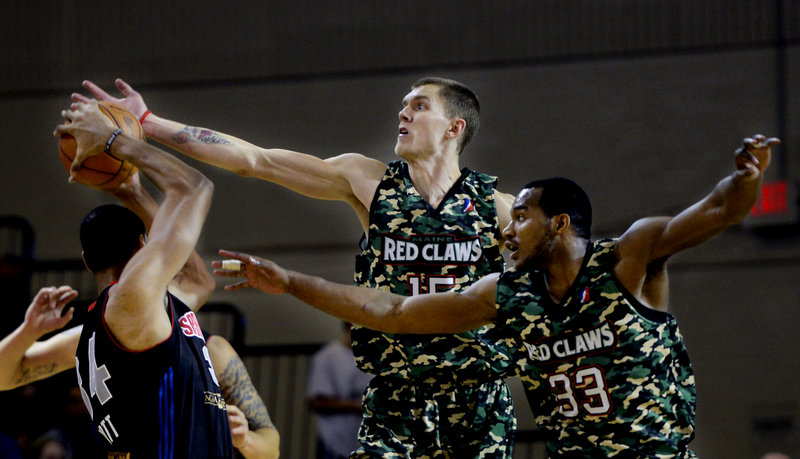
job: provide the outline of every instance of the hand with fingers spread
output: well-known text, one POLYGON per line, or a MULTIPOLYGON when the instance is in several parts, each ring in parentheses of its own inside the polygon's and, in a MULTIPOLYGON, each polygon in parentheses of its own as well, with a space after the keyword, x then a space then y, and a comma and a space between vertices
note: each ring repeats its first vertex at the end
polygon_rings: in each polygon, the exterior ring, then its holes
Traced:
POLYGON ((67 134, 73 136, 77 142, 76 154, 73 159, 70 171, 70 182, 74 182, 74 176, 86 160, 90 157, 103 153, 109 138, 116 128, 112 121, 99 110, 97 101, 91 100, 86 103, 79 102, 72 105, 70 110, 62 110, 61 114, 65 122, 57 126, 54 132, 55 138, 67 134))
POLYGON ((781 142, 778 138, 767 138, 759 133, 750 138, 745 138, 742 146, 735 151, 735 162, 737 170, 737 174, 746 180, 754 180, 760 178, 762 173, 769 165, 771 158, 771 148, 781 142))
POLYGON ((225 269, 222 259, 211 262, 216 276, 246 278, 241 282, 224 286, 225 290, 231 291, 246 288, 254 288, 268 293, 277 294, 287 293, 289 285, 289 272, 271 261, 265 259, 242 253, 224 250, 220 250, 219 254, 224 257, 241 262, 238 269, 225 269))
POLYGON ((27 309, 23 325, 26 330, 32 334, 40 337, 51 332, 62 328, 72 319, 74 312, 74 308, 70 308, 63 316, 62 312, 67 303, 77 297, 78 292, 69 286, 62 286, 60 287, 47 287, 40 289, 27 309))
MULTIPOLYGON (((128 109, 134 115, 141 120, 142 115, 148 110, 142 96, 123 80, 118 78, 115 81, 116 88, 126 97, 122 98, 115 98, 106 92, 96 84, 88 80, 82 81, 82 86, 93 94, 98 100, 113 102, 121 105, 128 109)), ((71 98, 77 103, 88 103, 92 100, 79 93, 72 93, 71 98)))
POLYGON ((50 376, 75 366, 75 352, 81 327, 77 327, 61 332, 45 341, 38 341, 45 335, 60 329, 67 325, 74 315, 74 308, 70 308, 66 313, 62 314, 64 307, 77 296, 78 292, 68 286, 41 288, 34 297, 26 311, 24 321, 12 332, 0 340, 0 391, 9 390, 50 376))

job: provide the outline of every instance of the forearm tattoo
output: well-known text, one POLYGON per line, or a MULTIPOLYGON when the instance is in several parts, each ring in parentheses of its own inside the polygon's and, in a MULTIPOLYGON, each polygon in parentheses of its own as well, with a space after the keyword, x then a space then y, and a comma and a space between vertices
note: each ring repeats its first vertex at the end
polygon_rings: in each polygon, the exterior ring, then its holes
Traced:
POLYGON ((195 142, 210 144, 219 144, 232 145, 233 143, 223 137, 218 133, 212 130, 190 126, 186 126, 180 131, 176 132, 173 136, 173 141, 179 144, 183 144, 195 142))
POLYGON ((56 363, 50 363, 29 367, 23 366, 20 370, 20 375, 15 382, 16 384, 23 385, 41 379, 43 379, 56 373, 56 370, 58 366, 56 363))
POLYGON ((266 407, 252 383, 245 367, 241 359, 237 356, 233 356, 219 379, 220 386, 222 390, 226 403, 236 405, 245 415, 252 429, 257 429, 267 427, 274 427, 266 407))

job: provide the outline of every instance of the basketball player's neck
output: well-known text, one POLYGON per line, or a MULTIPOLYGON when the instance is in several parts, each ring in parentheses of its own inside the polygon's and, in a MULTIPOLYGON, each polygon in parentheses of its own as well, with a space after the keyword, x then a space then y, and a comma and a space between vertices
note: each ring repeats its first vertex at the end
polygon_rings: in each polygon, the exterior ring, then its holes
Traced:
POLYGON ((97 288, 98 293, 107 287, 119 280, 121 273, 121 269, 113 267, 101 271, 93 272, 96 280, 97 288))
POLYGON ((434 156, 428 158, 409 161, 409 174, 412 182, 419 193, 433 208, 437 207, 443 198, 460 176, 461 172, 457 160, 448 160, 443 157, 434 156))

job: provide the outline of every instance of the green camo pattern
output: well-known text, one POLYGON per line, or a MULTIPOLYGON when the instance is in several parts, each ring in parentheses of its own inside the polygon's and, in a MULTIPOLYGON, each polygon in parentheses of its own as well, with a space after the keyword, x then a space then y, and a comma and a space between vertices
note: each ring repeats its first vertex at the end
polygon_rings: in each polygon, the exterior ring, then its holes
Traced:
POLYGON ((442 378, 433 378, 426 382, 417 381, 413 384, 393 378, 384 378, 380 384, 370 384, 364 397, 363 418, 359 436, 362 446, 350 458, 373 458, 422 459, 435 458, 462 459, 483 458, 512 459, 513 437, 516 421, 511 402, 511 393, 502 379, 479 385, 464 385, 446 376, 442 378))
MULTIPOLYGON (((481 277, 492 272, 502 272, 504 265, 500 248, 500 230, 494 202, 494 189, 496 178, 464 169, 461 178, 445 197, 438 212, 432 209, 414 187, 409 177, 406 162, 394 161, 388 165, 387 173, 378 188, 371 210, 367 245, 356 260, 355 283, 361 286, 388 290, 401 295, 412 295, 410 282, 420 281, 420 291, 425 293, 427 280, 451 276, 454 280, 453 290, 460 291, 481 277), (383 243, 386 235, 417 241, 448 235, 458 241, 479 236, 483 254, 478 261, 458 264, 426 261, 410 264, 393 264, 382 262, 383 243), (468 199, 472 203, 471 210, 463 212, 468 199)), ((446 368, 456 372, 465 380, 477 379, 486 380, 496 379, 492 369, 493 359, 500 358, 476 338, 488 327, 469 332, 452 335, 394 335, 354 326, 352 332, 353 348, 357 364, 361 370, 375 375, 418 378, 431 371, 438 372, 446 368)))
MULTIPOLYGON (((516 424, 510 393, 499 372, 506 367, 497 362, 505 358, 477 338, 494 326, 455 335, 394 335, 354 326, 351 333, 355 358, 360 369, 377 376, 371 381, 364 398, 364 414, 359 436, 363 448, 350 457, 399 458, 511 458, 513 435, 516 424)), ((486 274, 502 271, 504 265, 500 245, 500 230, 494 200, 496 178, 466 169, 445 197, 438 209, 431 209, 410 180, 407 163, 393 160, 389 165, 371 205, 369 230, 356 261, 355 284, 362 286, 387 290, 403 295, 429 292, 428 285, 441 282, 449 285, 432 287, 437 291, 447 288, 461 290, 486 274)))
POLYGON ((509 270, 500 277, 497 286, 498 328, 489 340, 498 347, 504 347, 524 385, 537 423, 546 432, 550 457, 622 457, 657 458, 696 457, 687 447, 693 437, 696 393, 693 373, 686 348, 674 316, 644 307, 619 284, 613 274, 616 239, 603 239, 590 245, 579 276, 562 303, 557 305, 539 292, 546 292, 541 275, 509 270))

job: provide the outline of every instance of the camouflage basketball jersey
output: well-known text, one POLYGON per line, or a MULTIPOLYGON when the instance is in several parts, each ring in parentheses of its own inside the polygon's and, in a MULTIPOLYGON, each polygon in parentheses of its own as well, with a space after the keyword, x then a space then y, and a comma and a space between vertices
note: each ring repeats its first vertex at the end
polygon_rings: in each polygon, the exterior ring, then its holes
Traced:
POLYGON ((687 351, 673 316, 643 306, 619 284, 613 274, 616 239, 605 239, 590 245, 578 278, 559 306, 540 294, 546 292, 541 275, 509 270, 499 278, 497 286, 498 327, 494 342, 511 346, 505 351, 513 356, 538 425, 547 433, 549 457, 644 457, 651 458, 695 457, 687 448, 694 431, 695 392, 694 379, 687 351))
MULTIPOLYGON (((409 295, 448 290, 462 290, 487 273, 503 271, 503 261, 500 251, 500 231, 494 199, 495 178, 466 169, 444 198, 437 209, 432 209, 415 188, 409 177, 407 163, 393 160, 389 165, 386 173, 377 190, 370 209, 370 223, 367 239, 361 243, 363 251, 356 259, 355 284, 367 287, 379 288, 403 295, 409 295)), ((494 354, 475 338, 485 329, 453 335, 393 335, 353 326, 352 336, 354 352, 359 369, 372 374, 405 378, 423 376, 427 374, 457 372, 456 378, 489 380, 498 378, 490 369, 494 354)))

